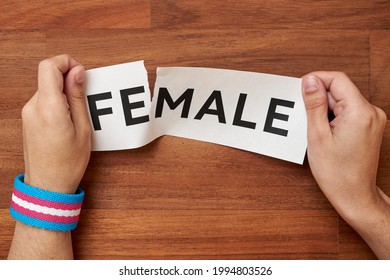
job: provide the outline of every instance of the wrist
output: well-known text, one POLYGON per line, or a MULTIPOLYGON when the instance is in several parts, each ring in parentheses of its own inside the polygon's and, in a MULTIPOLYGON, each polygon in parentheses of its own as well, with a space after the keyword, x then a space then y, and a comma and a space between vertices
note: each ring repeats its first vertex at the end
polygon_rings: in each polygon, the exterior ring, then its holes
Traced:
POLYGON ((55 192, 67 194, 74 194, 77 189, 79 181, 78 183, 73 183, 70 181, 60 179, 59 181, 58 176, 54 176, 54 179, 50 176, 42 177, 26 171, 24 179, 24 183, 25 183, 31 186, 44 190, 55 192))
POLYGON ((43 242, 53 238, 63 238, 67 236, 71 236, 71 231, 58 231, 48 230, 41 228, 30 226, 19 221, 16 221, 15 228, 15 232, 24 236, 28 236, 32 240, 38 241, 40 240, 43 242))
POLYGON ((16 176, 14 186, 10 210, 10 214, 17 220, 30 226, 57 231, 69 231, 75 229, 77 225, 82 204, 84 197, 84 191, 79 188, 75 194, 67 194, 49 191, 34 187, 25 183, 23 174, 16 176))
POLYGON ((381 195, 381 199, 372 207, 365 211, 362 211, 347 222, 353 227, 366 242, 371 248, 379 259, 390 259, 390 245, 389 241, 390 235, 390 205, 387 200, 383 200, 381 195))
POLYGON ((369 198, 367 197, 359 203, 354 204, 353 207, 345 208, 339 212, 343 219, 349 224, 357 230, 361 228, 362 229, 372 229, 377 226, 381 224, 377 221, 390 218, 390 201, 388 197, 377 187, 375 187, 375 190, 369 198))

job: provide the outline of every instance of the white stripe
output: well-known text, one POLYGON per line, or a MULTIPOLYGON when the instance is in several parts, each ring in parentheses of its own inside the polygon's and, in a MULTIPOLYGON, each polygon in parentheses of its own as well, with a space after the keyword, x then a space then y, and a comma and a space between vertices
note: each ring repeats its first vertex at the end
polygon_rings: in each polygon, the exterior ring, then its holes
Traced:
POLYGON ((81 208, 80 208, 76 210, 64 210, 46 207, 46 206, 37 205, 33 203, 24 200, 18 197, 14 194, 12 194, 12 201, 24 208, 35 211, 40 213, 53 215, 66 217, 77 216, 80 214, 81 208))

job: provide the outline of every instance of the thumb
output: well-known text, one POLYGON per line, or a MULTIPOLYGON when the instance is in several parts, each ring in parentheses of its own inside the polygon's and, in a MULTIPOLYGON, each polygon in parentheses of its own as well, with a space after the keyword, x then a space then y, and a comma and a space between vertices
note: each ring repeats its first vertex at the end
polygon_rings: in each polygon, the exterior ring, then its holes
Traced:
POLYGON ((64 92, 67 98, 67 99, 72 120, 74 124, 76 131, 90 131, 90 123, 87 110, 86 104, 86 100, 84 92, 85 69, 82 65, 78 65, 70 70, 66 76, 64 83, 64 92))
POLYGON ((327 92, 321 80, 315 76, 310 74, 302 77, 302 91, 304 103, 306 108, 308 128, 308 140, 310 144, 310 142, 326 138, 327 135, 331 133, 328 117, 328 103, 327 92))

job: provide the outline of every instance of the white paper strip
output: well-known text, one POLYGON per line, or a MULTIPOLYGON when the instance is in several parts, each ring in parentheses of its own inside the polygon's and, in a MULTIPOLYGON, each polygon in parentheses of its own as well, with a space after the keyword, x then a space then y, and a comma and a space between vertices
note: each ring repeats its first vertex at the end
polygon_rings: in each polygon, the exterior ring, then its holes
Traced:
POLYGON ((87 97, 94 131, 93 138, 93 150, 114 150, 136 148, 142 146, 163 135, 171 135, 210 142, 250 151, 297 163, 303 163, 307 145, 306 134, 306 115, 301 94, 301 80, 296 78, 240 71, 204 68, 178 67, 158 68, 153 100, 151 103, 147 74, 142 61, 124 64, 94 69, 87 71, 87 97))

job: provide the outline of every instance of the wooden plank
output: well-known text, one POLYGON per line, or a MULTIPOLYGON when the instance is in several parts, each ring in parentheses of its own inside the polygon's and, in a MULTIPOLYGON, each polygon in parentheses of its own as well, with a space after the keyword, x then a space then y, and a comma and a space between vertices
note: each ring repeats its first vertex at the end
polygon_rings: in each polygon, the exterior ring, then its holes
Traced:
POLYGON ((83 259, 195 259, 199 258, 220 259, 234 259, 252 256, 251 258, 273 258, 273 254, 280 254, 289 253, 297 257, 304 258, 316 253, 323 254, 330 256, 338 252, 338 219, 336 214, 325 211, 252 211, 244 210, 238 211, 172 210, 125 211, 117 210, 88 210, 83 212, 80 226, 74 235, 76 258, 83 259))
POLYGON ((10 204, 14 178, 19 174, 24 173, 23 148, 22 129, 21 120, 7 119, 0 119, 0 140, 1 138, 0 152, 0 209, 7 209, 10 204))
MULTIPOLYGON (((390 28, 390 6, 388 1, 362 0, 349 0, 341 2, 336 0, 322 1, 311 0, 307 1, 299 1, 279 0, 275 1, 257 0, 242 1, 238 0, 212 1, 203 0, 197 1, 171 0, 165 1, 151 0, 152 14, 152 26, 162 28, 256 28, 261 29, 270 28, 274 29, 283 28, 291 29, 302 28, 328 28, 359 28, 363 29, 374 28, 390 28)), ((301 30, 304 34, 307 30, 301 30)))
POLYGON ((6 259, 7 258, 12 239, 14 231, 15 221, 10 215, 9 213, 9 209, 5 209, 0 209, 0 223, 2 226, 0 242, 0 260, 6 259))
POLYGON ((370 35, 371 54, 370 59, 371 81, 371 92, 370 101, 377 106, 383 109, 387 114, 388 118, 390 118, 390 46, 390 30, 374 30, 370 32, 371 36, 370 35))
POLYGON ((1 62, 0 67, 0 119, 9 118, 16 119, 20 118, 20 113, 22 107, 36 91, 37 79, 37 65, 45 56, 46 47, 45 43, 46 35, 44 31, 22 31, 0 30, 0 58, 1 62))
MULTIPOLYGON (((84 210, 81 215, 79 226, 73 234, 74 253, 77 259, 225 259, 275 259, 335 258, 338 250, 337 236, 338 232, 338 218, 336 214, 326 211, 210 211, 206 210, 192 211, 160 210, 134 211, 124 210, 84 210)), ((0 221, 3 226, 2 238, 0 242, 0 258, 6 258, 13 234, 14 220, 9 216, 8 209, 2 209, 0 213, 0 221)))
POLYGON ((64 52, 68 52, 80 60, 88 68, 96 67, 144 59, 150 75, 150 82, 152 89, 154 84, 156 66, 188 66, 221 68, 277 74, 300 77, 309 72, 316 70, 336 70, 346 72, 368 98, 369 86, 369 31, 349 30, 296 30, 256 30, 224 29, 154 30, 113 30, 108 33, 104 30, 76 30, 71 33, 64 30, 48 30, 47 48, 49 56, 64 52))
POLYGON ((0 10, 3 11, 0 21, 1 29, 31 29, 62 28, 66 29, 81 28, 87 29, 92 28, 103 28, 107 29, 118 28, 150 28, 150 5, 149 1, 126 0, 96 0, 92 2, 87 0, 76 1, 78 3, 56 0, 47 1, 43 0, 30 1, 27 6, 25 0, 4 0, 0 2, 0 10))
POLYGON ((85 207, 111 209, 266 209, 332 209, 313 179, 307 165, 303 167, 258 155, 234 149, 213 144, 170 137, 163 138, 139 150, 108 153, 94 153, 88 170, 83 182, 88 188, 91 198, 85 207))
MULTIPOLYGON (((153 90, 156 66, 192 66, 224 68, 287 75, 299 77, 313 70, 338 70, 346 72, 370 101, 384 109, 390 117, 388 50, 390 21, 388 1, 361 0, 353 1, 295 1, 281 0, 269 2, 260 0, 196 1, 122 1, 118 0, 78 1, 77 5, 57 0, 48 2, 44 0, 27 1, 0 1, 0 10, 5 11, 0 17, 0 140, 0 224, 4 225, 0 242, 0 258, 6 258, 12 237, 14 221, 8 214, 13 178, 23 171, 23 161, 20 110, 36 89, 36 71, 38 62, 43 58, 61 53, 69 53, 77 58, 88 68, 144 59, 149 73, 149 80, 153 90)), ((341 220, 321 192, 312 177, 308 165, 301 166, 239 150, 208 143, 166 136, 140 149, 126 151, 93 153, 90 164, 82 183, 86 187, 87 195, 79 227, 74 235, 75 258, 88 259, 197 259, 371 259, 375 257, 370 249, 351 227, 341 220)), ((378 172, 378 185, 390 196, 390 126, 388 122, 384 137, 378 172)))

